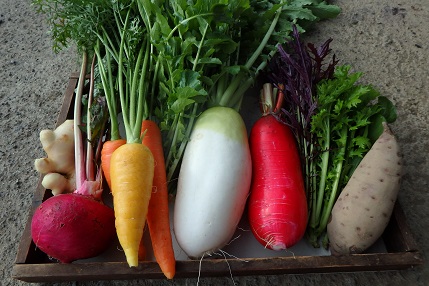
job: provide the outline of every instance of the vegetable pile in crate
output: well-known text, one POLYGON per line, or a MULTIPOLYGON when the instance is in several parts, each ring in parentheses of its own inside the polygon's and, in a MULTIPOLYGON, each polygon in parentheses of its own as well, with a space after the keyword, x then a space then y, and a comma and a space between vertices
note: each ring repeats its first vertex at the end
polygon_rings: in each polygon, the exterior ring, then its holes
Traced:
MULTIPOLYGON (((303 239, 287 251, 271 251, 258 244, 249 229, 246 212, 237 232, 240 236, 223 249, 238 259, 230 258, 226 262, 216 256, 206 257, 203 261, 186 258, 177 244, 173 244, 176 258, 176 272, 175 277, 220 276, 261 275, 273 274, 366 271, 377 271, 403 269, 423 264, 422 256, 412 236, 404 215, 399 204, 397 203, 390 221, 383 234, 381 240, 363 254, 356 254, 344 256, 335 256, 307 244, 303 239)), ((33 282, 74 281, 93 280, 119 280, 149 278, 161 279, 166 278, 151 252, 150 245, 145 238, 146 253, 146 259, 139 261, 139 267, 129 268, 127 263, 116 239, 112 240, 111 246, 102 254, 92 259, 84 259, 67 264, 57 263, 48 257, 37 248, 31 238, 31 226, 32 215, 42 201, 51 196, 51 192, 39 184, 36 189, 27 224, 20 242, 16 259, 11 276, 22 281, 33 282)), ((78 78, 73 74, 65 94, 64 101, 58 120, 58 125, 68 118, 72 118, 73 92, 78 78)), ((252 116, 253 112, 245 116, 252 116)), ((104 196, 109 195, 105 191, 104 196)), ((107 205, 111 203, 106 200, 107 205)))
MULTIPOLYGON (((337 66, 335 58, 327 66, 323 62, 329 51, 329 41, 317 49, 312 45, 305 47, 298 37, 312 22, 337 16, 339 8, 320 1, 166 1, 105 0, 89 1, 33 0, 40 11, 46 13, 52 28, 55 49, 59 50, 74 42, 82 56, 82 67, 73 101, 74 113, 54 131, 43 131, 41 135, 50 134, 50 145, 43 143, 48 159, 36 160, 37 169, 44 175, 42 184, 49 199, 44 199, 31 215, 31 237, 34 244, 49 256, 70 265, 86 264, 89 257, 96 260, 111 252, 120 262, 118 268, 99 279, 150 277, 155 272, 169 279, 177 276, 192 276, 204 271, 199 264, 187 264, 186 261, 214 261, 213 255, 227 256, 224 250, 233 240, 244 221, 254 236, 246 239, 259 242, 261 251, 288 250, 307 239, 316 247, 322 235, 335 243, 335 253, 344 253, 343 249, 363 252, 381 236, 392 213, 399 185, 400 166, 380 165, 382 180, 390 183, 389 173, 395 173, 396 182, 381 188, 390 201, 382 211, 369 206, 383 198, 367 196, 363 212, 371 218, 364 223, 337 219, 345 210, 355 212, 348 206, 334 205, 340 191, 346 186, 346 197, 337 200, 347 204, 350 196, 355 199, 353 181, 360 180, 358 173, 372 163, 362 159, 372 146, 388 146, 384 153, 396 152, 397 145, 379 144, 389 134, 387 124, 395 121, 394 105, 370 87, 356 84, 361 74, 351 74, 348 66, 337 66), (254 124, 246 124, 243 115, 257 112, 240 108, 248 98, 248 92, 260 75, 268 80, 261 95, 262 117, 254 124), (355 230, 368 240, 349 241, 348 236, 355 230), (160 270, 145 272, 142 266, 160 270), (52 235, 64 237, 59 244, 52 235), (74 202, 66 206, 66 196, 74 202), (332 211, 332 222, 327 223, 332 211), (186 257, 177 259, 183 252, 186 257)), ((367 189, 380 184, 378 176, 367 189)), ((238 274, 248 274, 241 265, 238 274)), ((234 259, 226 265, 243 263, 234 259)), ((387 139, 395 143, 393 135, 387 139)), ((66 95, 72 101, 73 93, 66 95)))

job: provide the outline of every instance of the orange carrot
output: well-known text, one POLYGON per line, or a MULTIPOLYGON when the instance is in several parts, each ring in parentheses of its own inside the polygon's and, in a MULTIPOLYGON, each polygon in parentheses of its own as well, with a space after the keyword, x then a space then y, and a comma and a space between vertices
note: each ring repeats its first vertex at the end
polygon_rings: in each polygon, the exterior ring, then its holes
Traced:
POLYGON ((165 164, 162 143, 161 133, 159 128, 155 122, 150 120, 144 120, 142 124, 142 134, 145 133, 142 143, 150 149, 154 157, 155 165, 153 183, 153 189, 148 210, 147 221, 155 257, 160 267, 164 274, 168 279, 172 279, 175 274, 175 266, 176 262, 172 242, 172 238, 170 228, 167 184, 165 164))
POLYGON ((148 207, 152 191, 152 185, 154 174, 154 159, 152 154, 148 147, 140 143, 126 143, 115 150, 112 155, 110 169, 113 201, 115 216, 115 225, 119 241, 125 253, 126 259, 130 267, 138 267, 138 260, 139 249, 147 216, 148 207))
POLYGON ((117 140, 113 140, 104 142, 103 147, 101 151, 101 166, 104 176, 109 187, 110 189, 111 187, 110 164, 112 153, 120 146, 125 144, 127 140, 123 139, 115 139, 117 140))

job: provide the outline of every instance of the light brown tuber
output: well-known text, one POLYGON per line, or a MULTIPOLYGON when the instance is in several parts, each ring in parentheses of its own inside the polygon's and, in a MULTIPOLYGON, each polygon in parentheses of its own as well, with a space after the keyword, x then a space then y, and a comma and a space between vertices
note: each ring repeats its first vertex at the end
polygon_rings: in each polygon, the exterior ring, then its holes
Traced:
POLYGON ((382 234, 390 220, 400 187, 401 171, 401 159, 399 147, 396 139, 387 125, 388 124, 384 124, 384 131, 364 157, 338 198, 333 208, 330 221, 327 226, 328 235, 332 254, 339 255, 359 253, 363 252, 373 245, 382 234))
POLYGON ((42 130, 40 133, 40 141, 44 150, 47 154, 47 158, 40 158, 35 160, 35 169, 41 174, 45 175, 42 181, 42 185, 47 189, 50 189, 54 195, 62 193, 72 193, 75 189, 75 172, 74 137, 74 133, 73 120, 67 120, 54 130, 42 130))

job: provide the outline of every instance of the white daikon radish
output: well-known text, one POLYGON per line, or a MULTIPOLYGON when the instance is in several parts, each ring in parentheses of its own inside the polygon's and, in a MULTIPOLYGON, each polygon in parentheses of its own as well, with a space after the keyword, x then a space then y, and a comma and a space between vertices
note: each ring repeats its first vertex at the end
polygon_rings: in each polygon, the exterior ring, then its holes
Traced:
POLYGON ((251 159, 246 128, 242 118, 236 110, 226 107, 214 107, 208 109, 201 114, 195 124, 185 151, 179 175, 173 222, 175 235, 178 243, 189 257, 198 258, 216 251, 226 245, 232 238, 243 213, 251 184, 251 159))

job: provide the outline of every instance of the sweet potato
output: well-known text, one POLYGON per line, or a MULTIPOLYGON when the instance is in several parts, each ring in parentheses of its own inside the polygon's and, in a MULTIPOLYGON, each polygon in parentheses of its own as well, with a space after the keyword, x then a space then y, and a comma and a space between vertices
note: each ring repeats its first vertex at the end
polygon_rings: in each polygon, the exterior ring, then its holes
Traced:
POLYGON ((397 197, 400 186, 401 172, 401 157, 399 153, 399 147, 395 137, 387 125, 388 124, 384 124, 384 131, 364 157, 338 198, 332 210, 331 217, 327 227, 331 253, 335 255, 362 253, 373 244, 382 234, 390 219, 397 197))

